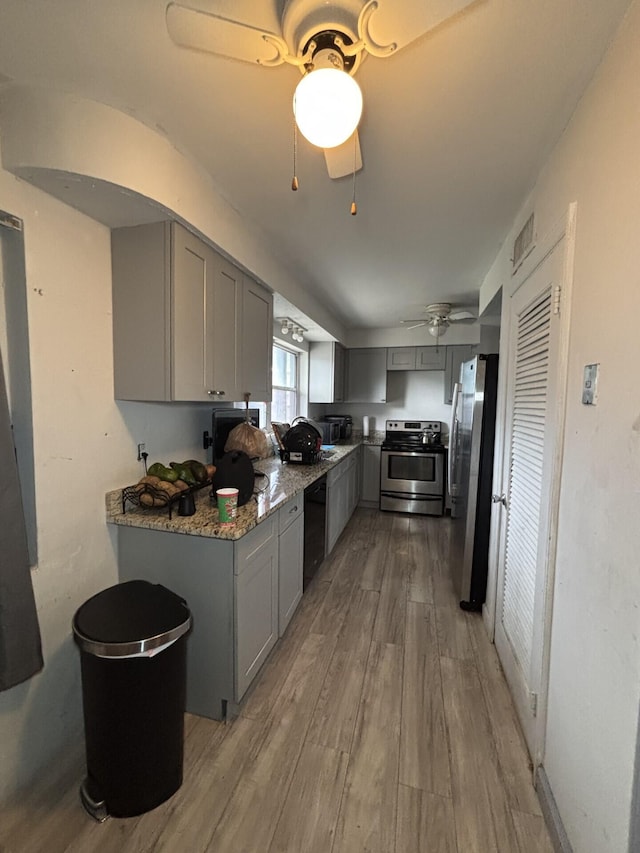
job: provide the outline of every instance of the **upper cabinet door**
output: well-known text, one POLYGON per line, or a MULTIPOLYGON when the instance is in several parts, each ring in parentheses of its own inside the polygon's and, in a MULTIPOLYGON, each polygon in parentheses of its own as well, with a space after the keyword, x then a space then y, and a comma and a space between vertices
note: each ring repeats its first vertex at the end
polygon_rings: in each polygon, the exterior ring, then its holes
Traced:
POLYGON ((324 403, 343 402, 345 398, 344 394, 345 382, 345 349, 339 343, 332 341, 323 341, 319 342, 310 342, 309 349, 309 403, 324 403))
POLYGON ((425 346, 416 348, 416 369, 421 370, 445 370, 446 362, 446 347, 440 345, 438 346, 425 346))
POLYGON ((447 347, 445 378, 444 389, 444 404, 452 404, 454 384, 460 381, 460 368, 462 363, 472 358, 473 354, 473 349, 472 345, 456 345, 447 347))
POLYGON ((239 399, 243 399, 244 393, 249 393, 251 402, 263 402, 270 401, 272 396, 272 353, 273 331, 273 295, 254 280, 244 276, 240 353, 241 375, 239 399))
POLYGON ((214 252, 183 227, 173 224, 172 229, 171 275, 172 285, 172 308, 171 339, 172 363, 172 399, 188 401, 207 399, 206 391, 212 379, 209 361, 210 357, 206 347, 209 303, 213 284, 213 268, 214 252))
POLYGON ((340 344, 336 342, 334 345, 334 369, 333 373, 334 385, 334 393, 333 398, 334 402, 343 402, 345 399, 345 348, 340 344))
POLYGON ((387 349, 387 370, 391 371, 400 370, 414 370, 416 367, 416 347, 396 347, 387 349))
POLYGON ((223 258, 212 250, 214 258, 212 285, 207 307, 206 361, 208 369, 206 388, 207 399, 214 401, 229 402, 242 400, 240 383, 241 371, 240 359, 241 345, 241 320, 243 289, 243 274, 231 263, 223 258))
POLYGON ((386 403, 387 385, 387 348, 382 348, 347 349, 347 402, 386 403))
POLYGON ((168 221, 112 230, 112 268, 114 395, 119 400, 166 401, 171 400, 171 291, 170 268, 171 227, 168 221))
POLYGON ((172 399, 184 401, 234 401, 239 399, 239 368, 237 362, 239 323, 241 304, 242 274, 207 245, 181 226, 175 224, 172 257, 172 348, 173 376, 172 399))

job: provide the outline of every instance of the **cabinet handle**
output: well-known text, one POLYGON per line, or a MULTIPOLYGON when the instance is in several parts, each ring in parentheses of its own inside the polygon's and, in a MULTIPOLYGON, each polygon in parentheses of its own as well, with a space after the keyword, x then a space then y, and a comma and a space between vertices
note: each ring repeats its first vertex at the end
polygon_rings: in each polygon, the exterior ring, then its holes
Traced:
POLYGON ((289 514, 290 514, 294 513, 298 511, 298 507, 296 506, 293 507, 293 508, 289 510, 289 514))
POLYGON ((213 390, 208 390, 207 392, 209 396, 216 396, 221 397, 219 396, 224 396, 226 392, 225 391, 213 390))

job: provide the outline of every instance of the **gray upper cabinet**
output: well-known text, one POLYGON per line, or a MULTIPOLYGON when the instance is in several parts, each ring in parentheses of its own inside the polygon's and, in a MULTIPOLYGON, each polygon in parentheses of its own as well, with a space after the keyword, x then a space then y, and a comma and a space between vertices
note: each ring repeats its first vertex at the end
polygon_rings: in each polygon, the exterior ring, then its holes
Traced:
POLYGON ((461 363, 473 357, 473 345, 458 345, 456 346, 447 346, 447 350, 445 376, 444 391, 444 402, 447 404, 452 404, 454 383, 459 381, 461 363))
POLYGON ((309 403, 322 403, 343 402, 345 398, 344 394, 345 382, 345 349, 338 342, 311 342, 309 349, 309 403))
POLYGON ((386 403, 387 389, 387 348, 359 348, 347 350, 347 402, 386 403))
POLYGON ((171 239, 169 222, 112 230, 114 391, 116 399, 160 401, 171 400, 171 239))
POLYGON ((412 346, 400 347, 388 348, 387 353, 387 370, 391 371, 400 370, 414 370, 416 367, 416 348, 412 346))
POLYGON ((420 347, 396 347, 387 349, 387 371, 414 370, 445 370, 446 347, 440 346, 422 346, 420 347))
POLYGON ((114 363, 114 390, 116 399, 160 401, 240 401, 246 391, 254 401, 267 400, 271 397, 271 371, 272 295, 178 223, 163 222, 113 230, 112 235, 114 363))
POLYGON ((240 395, 239 399, 243 399, 245 393, 249 393, 252 401, 270 401, 272 396, 272 353, 273 331, 273 299, 272 294, 256 282, 245 276, 243 287, 242 314, 240 346, 241 346, 240 361, 241 366, 240 395))
POLYGON ((442 346, 424 346, 420 347, 416 347, 416 370, 445 370, 446 364, 446 347, 442 346))
POLYGON ((180 226, 173 224, 172 264, 172 399, 182 401, 233 401, 241 399, 240 370, 237 354, 240 348, 240 318, 242 302, 242 273, 208 246, 180 226))

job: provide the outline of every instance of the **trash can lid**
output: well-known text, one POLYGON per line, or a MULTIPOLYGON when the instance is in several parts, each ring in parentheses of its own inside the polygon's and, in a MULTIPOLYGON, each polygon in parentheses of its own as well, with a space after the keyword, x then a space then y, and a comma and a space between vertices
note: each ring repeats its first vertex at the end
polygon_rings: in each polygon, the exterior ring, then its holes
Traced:
POLYGON ((73 620, 73 629, 76 641, 83 650, 104 657, 121 657, 148 652, 176 640, 191 628, 191 615, 185 601, 166 587, 141 580, 134 580, 113 586, 98 593, 86 601, 77 611, 73 620))

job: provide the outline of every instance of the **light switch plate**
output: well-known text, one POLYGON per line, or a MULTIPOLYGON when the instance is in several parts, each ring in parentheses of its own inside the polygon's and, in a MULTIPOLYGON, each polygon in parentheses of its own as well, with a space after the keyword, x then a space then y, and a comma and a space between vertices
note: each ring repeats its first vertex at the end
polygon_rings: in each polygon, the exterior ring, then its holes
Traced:
POLYGON ((582 399, 582 403, 586 405, 595 405, 597 401, 597 383, 599 368, 599 363, 585 365, 584 370, 583 386, 582 399))

